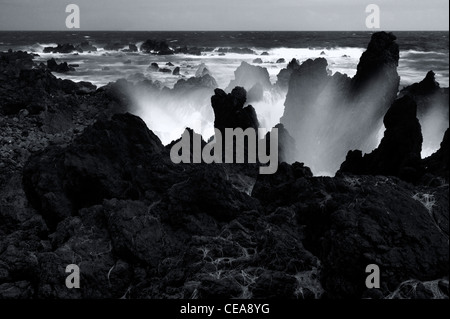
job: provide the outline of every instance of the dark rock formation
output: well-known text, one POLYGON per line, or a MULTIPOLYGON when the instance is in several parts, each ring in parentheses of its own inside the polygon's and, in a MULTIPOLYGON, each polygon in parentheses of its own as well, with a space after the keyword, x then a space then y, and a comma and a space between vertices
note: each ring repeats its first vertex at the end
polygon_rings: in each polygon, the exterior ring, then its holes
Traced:
POLYGON ((221 53, 230 53, 247 54, 257 54, 252 49, 246 48, 233 47, 231 48, 219 48, 217 51, 221 53))
MULTIPOLYGON (((61 104, 64 105, 71 104, 70 99, 64 96, 66 94, 84 94, 94 92, 96 87, 89 83, 85 82, 75 83, 71 81, 58 79, 51 74, 51 70, 44 65, 39 68, 33 68, 34 64, 33 57, 25 52, 12 52, 0 53, 0 80, 1 78, 0 93, 2 99, 0 103, 0 113, 5 114, 17 114, 20 110, 27 109, 30 113, 35 114, 45 110, 53 110, 61 104)), ((60 70, 72 69, 66 64, 58 64, 53 60, 49 60, 50 67, 60 70)))
POLYGON ((178 67, 175 67, 172 73, 174 75, 180 75, 180 67, 176 66, 178 67))
POLYGON ((449 135, 449 128, 445 132, 444 137, 442 141, 438 150, 430 156, 423 160, 423 165, 425 170, 426 176, 426 180, 437 176, 443 178, 448 184, 449 178, 449 164, 450 160, 449 155, 450 144, 449 135))
POLYGON ((251 105, 244 107, 246 100, 246 92, 244 88, 240 87, 235 87, 229 95, 220 89, 215 89, 214 94, 211 98, 211 102, 215 117, 214 126, 220 130, 224 134, 226 128, 235 128, 239 127, 244 130, 248 128, 254 128, 256 131, 259 126, 255 110, 251 105))
POLYGON ((170 55, 174 53, 174 52, 165 41, 157 41, 149 39, 150 40, 146 40, 141 46, 139 50, 145 53, 151 53, 161 55, 170 55))
POLYGON ((137 47, 135 44, 129 44, 128 47, 128 49, 122 51, 127 52, 138 52, 138 48, 137 47))
POLYGON ((341 166, 340 172, 346 172, 355 174, 372 175, 396 176, 408 181, 416 181, 422 173, 420 168, 422 140, 421 128, 419 122, 416 117, 417 107, 416 103, 409 96, 405 96, 395 101, 384 117, 384 123, 386 130, 378 148, 369 154, 362 156, 361 151, 350 151, 345 162, 341 166))
POLYGON ((166 68, 159 68, 159 70, 158 71, 162 73, 172 73, 172 71, 170 69, 166 68))
POLYGON ((277 64, 284 63, 286 62, 284 58, 281 58, 276 61, 277 64))
POLYGON ((77 46, 77 49, 81 49, 84 52, 95 51, 93 52, 97 51, 97 47, 96 47, 88 42, 89 41, 85 41, 83 42, 79 44, 81 45, 77 46))
POLYGON ((56 59, 53 58, 47 61, 47 67, 50 71, 55 72, 63 73, 71 71, 75 71, 76 70, 72 67, 69 67, 67 63, 68 62, 64 62, 59 64, 54 60, 56 59))
POLYGON ((157 63, 154 62, 150 64, 149 69, 149 70, 154 71, 158 71, 159 69, 159 67, 157 63))
POLYGON ((141 119, 129 114, 115 115, 110 122, 99 121, 95 125, 88 129, 65 151, 57 147, 34 155, 24 169, 23 181, 26 194, 33 206, 39 209, 50 227, 55 227, 58 222, 69 216, 78 209, 102 203, 103 199, 118 198, 143 199, 147 196, 154 197, 154 192, 163 187, 167 183, 156 176, 167 169, 161 168, 160 172, 150 168, 155 166, 159 156, 165 149, 158 138, 146 128, 145 124, 141 119), (138 171, 148 170, 153 172, 145 179, 138 171), (95 162, 103 156, 101 168, 95 162))
MULTIPOLYGON (((395 42, 396 38, 392 33, 381 32, 377 32, 372 35, 366 51, 362 55, 357 67, 357 73, 352 79, 353 89, 359 91, 363 88, 369 87, 373 87, 375 82, 379 79, 383 79, 382 83, 376 83, 380 85, 386 82, 386 86, 391 86, 392 84, 396 84, 395 88, 398 88, 399 77, 396 69, 398 65, 399 55, 399 48, 397 43, 395 42)), ((390 87, 387 87, 387 92, 391 92, 390 87)), ((376 87, 379 91, 380 87, 376 87)))
MULTIPOLYGON (((365 267, 373 262, 382 269, 378 297, 387 297, 411 278, 421 281, 440 279, 439 291, 444 290, 448 271, 448 234, 444 233, 446 217, 448 226, 448 186, 418 188, 395 178, 343 175, 333 178, 313 178, 310 169, 299 163, 289 164, 281 163, 274 175, 259 175, 255 184, 255 170, 228 164, 173 164, 168 157, 169 145, 166 149, 140 119, 129 114, 115 115, 111 120, 101 120, 85 130, 81 136, 65 146, 52 146, 30 157, 24 171, 23 181, 26 197, 22 189, 20 173, 8 181, 0 183, 0 247, 7 247, 0 251, 0 296, 4 298, 192 298, 318 298, 361 298, 369 293, 364 284, 366 276, 365 267), (65 288, 66 273, 60 265, 81 264, 83 289, 71 291, 65 288), (425 200, 432 192, 434 204, 430 206, 425 200)), ((237 89, 231 95, 216 91, 214 106, 227 104, 228 109, 244 109, 245 99, 242 89, 237 89)), ((434 297, 433 292, 424 286, 421 296, 434 297)))
POLYGON ((202 54, 202 52, 212 51, 212 49, 211 48, 207 48, 191 47, 183 46, 185 47, 179 47, 174 50, 174 53, 188 54, 191 55, 201 56, 202 54))
POLYGON ((263 63, 262 59, 261 58, 257 58, 253 60, 252 63, 259 64, 263 63))
POLYGON ((250 90, 255 84, 260 83, 265 90, 272 87, 270 80, 269 74, 266 68, 258 66, 251 65, 246 62, 242 62, 240 66, 234 71, 235 79, 230 81, 229 86, 224 90, 231 91, 235 86, 240 86, 246 89, 246 90, 250 90))
POLYGON ((174 86, 174 90, 188 90, 202 88, 210 89, 214 89, 218 86, 216 81, 211 75, 207 74, 204 75, 200 77, 192 77, 186 80, 187 79, 181 79, 176 82, 174 86))
POLYGON ((429 71, 424 79, 420 82, 411 85, 402 89, 399 94, 399 98, 406 95, 414 99, 417 105, 417 116, 421 125, 424 142, 423 145, 423 150, 430 155, 430 151, 438 149, 442 137, 449 126, 449 88, 440 88, 439 84, 435 79, 435 75, 433 71, 429 71))
POLYGON ((363 294, 367 289, 363 283, 367 275, 364 271, 368 264, 375 263, 382 269, 380 293, 385 297, 403 282, 413 277, 423 281, 445 276, 448 271, 448 259, 447 238, 437 226, 424 205, 412 195, 416 192, 411 186, 394 178, 361 176, 344 176, 333 178, 309 178, 298 164, 298 170, 294 170, 295 165, 281 164, 275 175, 259 175, 252 195, 260 200, 268 211, 279 211, 279 215, 289 220, 305 226, 302 232, 304 248, 321 260, 320 280, 328 298, 345 298, 363 294))
POLYGON ((65 43, 67 44, 58 44, 57 47, 45 47, 43 50, 44 53, 61 53, 66 54, 74 52, 74 51, 79 52, 83 52, 81 48, 76 48, 71 44, 65 43))

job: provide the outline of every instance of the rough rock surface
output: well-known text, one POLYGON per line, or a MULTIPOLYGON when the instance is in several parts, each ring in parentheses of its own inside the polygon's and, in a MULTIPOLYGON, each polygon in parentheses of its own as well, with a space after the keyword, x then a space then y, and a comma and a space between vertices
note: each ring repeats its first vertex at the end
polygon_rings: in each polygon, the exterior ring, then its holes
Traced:
POLYGON ((243 129, 252 128, 256 130, 259 126, 258 120, 254 108, 250 105, 244 107, 247 98, 245 89, 241 87, 236 87, 228 94, 221 89, 217 89, 214 91, 215 95, 211 97, 211 102, 215 117, 214 126, 224 134, 226 128, 235 128, 239 127, 243 129))
MULTIPOLYGON (((449 250, 448 162, 449 152, 448 129, 438 151, 426 159, 420 161, 421 135, 415 109, 419 104, 414 98, 406 96, 396 101, 385 115, 386 135, 368 163, 384 172, 393 169, 400 177, 417 175, 410 168, 423 170, 414 184, 394 176, 353 174, 342 171, 334 177, 314 177, 310 168, 299 162, 289 164, 281 160, 276 174, 258 176, 258 164, 174 164, 169 158, 170 144, 166 148, 140 118, 124 112, 131 109, 130 92, 152 92, 184 95, 199 88, 176 90, 162 89, 156 81, 145 80, 135 83, 121 80, 98 89, 89 84, 57 79, 46 66, 35 66, 32 55, 22 52, 0 53, 0 248, 0 298, 12 299, 141 298, 277 298, 294 299, 329 298, 448 298, 449 250), (66 289, 65 265, 78 264, 81 272, 81 289, 66 289), (366 265, 374 263, 381 268, 381 289, 366 289, 366 265)), ((254 109, 247 105, 246 89, 236 87, 228 94, 217 88, 210 96, 217 127, 259 127, 254 109)), ((308 80, 299 69, 309 69, 314 90, 325 80, 339 91, 352 85, 350 79, 337 74, 330 78, 326 71, 326 62, 317 59, 303 64, 290 75, 290 91, 295 83, 302 83, 305 101, 314 98, 307 89, 308 80)), ((281 146, 289 153, 298 142, 292 131, 279 125, 281 146)))

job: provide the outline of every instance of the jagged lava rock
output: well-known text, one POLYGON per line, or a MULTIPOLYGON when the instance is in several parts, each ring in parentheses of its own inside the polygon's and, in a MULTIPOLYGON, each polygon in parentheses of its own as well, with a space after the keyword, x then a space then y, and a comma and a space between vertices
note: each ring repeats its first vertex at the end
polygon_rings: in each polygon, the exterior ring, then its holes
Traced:
POLYGON ((399 94, 399 97, 407 95, 414 99, 417 104, 417 116, 421 125, 424 142, 423 147, 423 153, 428 154, 433 150, 439 149, 439 143, 449 125, 449 88, 441 88, 439 84, 435 79, 435 73, 430 70, 422 81, 411 85, 402 89, 399 94))
POLYGON ((416 116, 417 106, 412 98, 405 96, 394 102, 384 117, 384 123, 386 130, 378 148, 369 154, 362 156, 360 151, 349 152, 346 160, 341 166, 340 172, 348 172, 358 174, 368 174, 375 175, 396 176, 409 181, 416 181, 422 173, 420 166, 421 159, 420 155, 423 141, 420 124, 416 116))
POLYGON ((256 130, 259 126, 258 120, 254 108, 250 105, 244 107, 246 100, 246 90, 241 87, 236 87, 228 94, 220 89, 215 89, 214 94, 211 98, 211 104, 215 114, 214 126, 220 130, 224 134, 226 128, 235 128, 239 127, 243 129, 252 128, 256 130))
POLYGON ((139 118, 130 114, 118 114, 113 116, 111 121, 99 121, 87 129, 69 146, 65 149, 53 147, 33 155, 29 160, 24 169, 23 178, 24 188, 29 200, 43 215, 50 227, 54 227, 56 223, 71 215, 81 208, 99 204, 105 199, 113 198, 124 199, 141 199, 150 198, 167 187, 170 179, 170 171, 175 172, 176 170, 169 158, 163 157, 162 153, 167 152, 158 137, 148 130, 144 122, 139 118))

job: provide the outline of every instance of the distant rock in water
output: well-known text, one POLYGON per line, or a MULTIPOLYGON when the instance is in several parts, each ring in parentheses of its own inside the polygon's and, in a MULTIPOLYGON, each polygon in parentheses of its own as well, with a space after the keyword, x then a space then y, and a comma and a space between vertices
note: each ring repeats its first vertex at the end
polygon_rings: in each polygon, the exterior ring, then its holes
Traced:
POLYGON ((362 155, 361 151, 350 151, 339 172, 351 173, 361 175, 374 175, 395 176, 411 182, 416 181, 422 175, 420 154, 422 145, 422 137, 420 124, 416 116, 417 106, 413 99, 407 96, 404 96, 393 103, 384 117, 384 123, 386 130, 378 148, 369 154, 362 155))
POLYGON ((266 68, 249 64, 246 62, 241 62, 240 66, 234 71, 235 79, 230 81, 230 82, 226 89, 227 92, 232 90, 234 87, 239 86, 244 88, 249 91, 254 85, 258 83, 262 86, 264 90, 269 89, 272 87, 269 74, 266 68))
POLYGON ((85 41, 81 43, 80 43, 79 47, 83 52, 87 52, 91 51, 95 52, 97 51, 97 47, 96 47, 88 42, 89 41, 85 41))
POLYGON ((71 44, 65 43, 67 44, 58 44, 57 47, 45 47, 43 50, 44 53, 61 53, 66 54, 71 53, 75 51, 80 52, 82 52, 81 48, 78 49, 76 48, 71 44))
POLYGON ((311 167, 315 174, 322 173, 332 174, 337 171, 347 152, 352 149, 360 149, 366 152, 374 149, 377 145, 377 135, 382 123, 382 118, 396 97, 398 89, 399 79, 397 72, 398 56, 398 46, 395 42, 395 36, 384 32, 379 32, 373 34, 367 49, 361 57, 356 74, 352 79, 337 72, 331 76, 327 68, 328 64, 324 58, 308 59, 299 66, 293 60, 285 71, 280 72, 278 79, 278 85, 282 87, 289 78, 288 92, 285 103, 285 109, 281 121, 296 141, 299 152, 297 160, 304 162, 311 167))
POLYGON ((211 75, 207 74, 204 75, 200 77, 192 77, 186 80, 187 79, 181 79, 176 82, 174 86, 174 90, 176 91, 181 90, 204 89, 214 89, 218 87, 218 85, 216 81, 211 75))
POLYGON ((172 73, 172 71, 170 69, 166 68, 160 68, 158 71, 162 73, 172 73))
POLYGON ((256 64, 260 64, 263 63, 262 59, 261 58, 257 58, 253 60, 252 63, 256 64))
POLYGON ((157 63, 153 62, 153 64, 152 62, 148 68, 150 71, 158 71, 159 69, 159 65, 157 63))
POLYGON ((138 52, 138 47, 134 44, 130 43, 128 46, 128 49, 121 50, 124 52, 138 52))
POLYGON ((172 73, 174 75, 180 75, 180 67, 176 66, 178 67, 175 67, 172 73))
POLYGON ((276 61, 277 64, 284 63, 286 62, 284 58, 281 58, 276 61))
POLYGON ((247 54, 257 54, 252 49, 246 48, 233 47, 231 48, 219 48, 217 51, 220 53, 230 53, 247 54))
POLYGON ((174 53, 174 52, 165 41, 157 41, 149 39, 150 40, 146 40, 141 46, 139 50, 145 53, 149 53, 161 55, 170 55, 174 53))
POLYGON ((229 95, 220 89, 215 89, 214 94, 211 98, 211 104, 215 115, 214 127, 218 128, 224 135, 225 128, 241 128, 244 130, 248 128, 258 129, 259 125, 255 110, 251 105, 244 107, 247 99, 246 96, 246 90, 241 87, 235 87, 229 95))
POLYGON ((212 49, 211 48, 207 48, 191 47, 183 46, 185 47, 179 47, 175 49, 174 53, 181 54, 187 54, 192 55, 201 56, 203 51, 212 51, 212 49))
POLYGON ((47 61, 47 66, 52 72, 56 72, 63 73, 71 71, 75 71, 75 68, 71 67, 65 62, 58 64, 55 60, 54 58, 51 59, 47 61))
POLYGON ((261 53, 261 56, 268 56, 269 54, 269 53, 265 51, 261 53))

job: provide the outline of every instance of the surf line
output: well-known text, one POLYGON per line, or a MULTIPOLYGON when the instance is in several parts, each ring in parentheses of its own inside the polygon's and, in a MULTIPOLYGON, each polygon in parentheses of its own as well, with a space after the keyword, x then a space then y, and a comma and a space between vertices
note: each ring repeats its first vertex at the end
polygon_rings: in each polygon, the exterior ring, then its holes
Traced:
MULTIPOLYGON (((234 163, 234 156, 236 159, 235 163, 245 163, 245 154, 247 154, 247 163, 257 163, 256 158, 263 166, 259 167, 259 174, 273 174, 277 171, 278 165, 278 128, 273 128, 270 133, 270 142, 268 144, 266 139, 267 138, 259 139, 254 128, 247 128, 245 131, 241 128, 225 128, 225 163, 234 163), (245 138, 247 138, 247 153, 245 150, 245 138), (269 146, 269 154, 267 154, 267 143, 269 146)), ((202 146, 201 135, 193 133, 192 142, 189 131, 186 129, 182 135, 181 140, 174 144, 171 148, 170 153, 170 157, 173 163, 177 164, 182 163, 191 163, 191 153, 193 163, 202 163, 202 159, 205 164, 216 163, 222 163, 223 155, 223 144, 222 133, 219 129, 215 128, 215 138, 204 146, 202 151, 202 146), (192 154, 191 151, 191 143, 192 145, 192 154)), ((262 137, 266 130, 259 128, 258 131, 262 137)))

